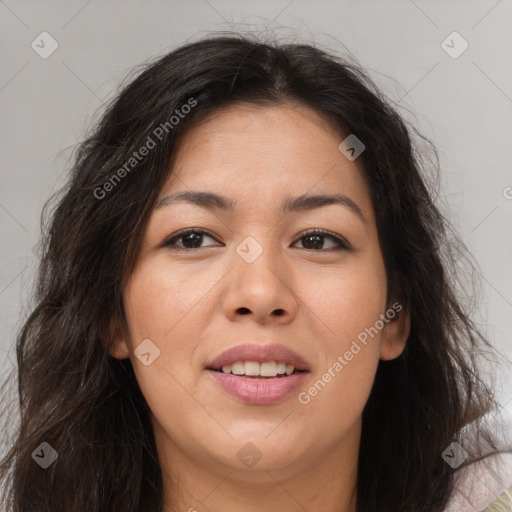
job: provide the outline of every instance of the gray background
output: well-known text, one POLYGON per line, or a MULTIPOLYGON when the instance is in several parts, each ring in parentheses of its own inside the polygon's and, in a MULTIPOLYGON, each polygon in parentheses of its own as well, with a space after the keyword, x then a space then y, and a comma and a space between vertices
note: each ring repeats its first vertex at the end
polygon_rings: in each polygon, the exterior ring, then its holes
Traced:
MULTIPOLYGON (((438 147, 442 169, 441 204, 480 266, 483 288, 474 319, 495 343, 501 368, 496 374, 496 391, 505 416, 512 418, 511 340, 512 324, 512 174, 512 66, 512 2, 507 0, 451 1, 404 0, 390 1, 310 1, 300 0, 264 1, 192 0, 187 2, 169 1, 28 1, 0 0, 0 98, 2 155, 0 173, 0 319, 2 330, 0 353, 4 372, 15 362, 14 336, 30 306, 28 301, 38 260, 33 250, 39 239, 40 212, 44 202, 64 181, 72 151, 90 125, 101 114, 103 103, 114 95, 118 85, 132 67, 188 41, 194 41, 217 30, 274 31, 284 39, 317 43, 342 53, 345 45, 389 97, 399 104, 402 114, 438 147), (45 30, 59 43, 56 51, 44 60, 30 45, 45 30), (440 45, 455 30, 470 44, 466 51, 454 59, 440 45)), ((447 39, 454 52, 461 48, 460 41, 447 39)))

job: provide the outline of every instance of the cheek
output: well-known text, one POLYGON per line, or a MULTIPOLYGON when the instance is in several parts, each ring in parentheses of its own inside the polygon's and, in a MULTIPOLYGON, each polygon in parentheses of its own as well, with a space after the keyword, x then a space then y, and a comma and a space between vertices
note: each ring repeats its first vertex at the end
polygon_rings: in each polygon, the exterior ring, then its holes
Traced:
POLYGON ((297 398, 302 411, 301 417, 308 428, 314 431, 323 432, 326 438, 338 438, 345 435, 361 417, 372 388, 378 362, 371 352, 367 352, 363 350, 349 362, 342 363, 336 360, 303 390, 297 398))
POLYGON ((175 333, 179 331, 181 324, 187 323, 189 316, 196 314, 197 310, 201 310, 201 300, 207 293, 211 286, 205 275, 200 278, 193 273, 187 272, 166 263, 165 258, 154 258, 153 261, 147 261, 133 273, 124 291, 124 298, 130 332, 133 342, 142 337, 152 337, 164 346, 168 344, 170 338, 175 338, 175 333))
POLYGON ((196 335, 190 323, 197 311, 198 295, 205 293, 181 273, 170 270, 169 265, 162 265, 156 260, 148 261, 136 268, 124 290, 124 299, 129 332, 130 357, 138 385, 154 417, 162 426, 168 422, 169 431, 179 430, 182 423, 178 420, 170 421, 170 411, 179 411, 186 416, 194 413, 194 402, 187 391, 193 389, 189 367, 194 352, 196 335), (143 340, 150 340, 156 348, 150 345, 149 353, 155 350, 156 358, 151 354, 151 362, 147 366, 134 352, 143 340))
POLYGON ((305 408, 305 414, 315 409, 314 420, 319 426, 329 424, 334 428, 344 430, 361 414, 370 393, 379 361, 381 332, 379 319, 381 314, 385 313, 386 283, 383 267, 373 260, 366 265, 354 266, 338 272, 336 277, 322 280, 322 286, 315 288, 305 286, 304 293, 318 320, 317 324, 319 336, 316 341, 321 340, 323 353, 322 363, 315 373, 315 378, 297 399, 305 408), (339 411, 339 414, 326 415, 325 411, 339 411))
POLYGON ((313 427, 339 433, 346 432, 362 413, 372 388, 380 356, 380 343, 381 331, 374 327, 381 313, 382 301, 377 291, 359 284, 356 288, 344 288, 344 293, 338 293, 329 305, 324 307, 322 320, 329 328, 318 327, 324 332, 322 344, 323 355, 321 364, 314 373, 314 377, 297 397, 299 403, 304 406, 303 412, 314 423, 313 427))
POLYGON ((139 385, 151 409, 155 411, 159 410, 163 397, 166 405, 179 409, 190 407, 190 398, 186 391, 194 388, 194 374, 190 370, 210 313, 206 309, 208 302, 205 298, 218 279, 216 275, 186 271, 170 264, 164 257, 156 257, 151 260, 147 259, 136 268, 125 288, 123 296, 129 333, 130 356, 139 385), (143 340, 149 340, 154 344, 156 356, 147 367, 134 352, 143 340))
POLYGON ((380 314, 385 312, 386 288, 386 282, 384 274, 378 264, 372 263, 367 265, 351 266, 327 273, 323 276, 317 274, 313 277, 303 281, 302 296, 306 305, 314 312, 326 334, 325 340, 330 340, 325 348, 327 353, 331 352, 329 346, 341 350, 361 333, 375 324, 380 314))

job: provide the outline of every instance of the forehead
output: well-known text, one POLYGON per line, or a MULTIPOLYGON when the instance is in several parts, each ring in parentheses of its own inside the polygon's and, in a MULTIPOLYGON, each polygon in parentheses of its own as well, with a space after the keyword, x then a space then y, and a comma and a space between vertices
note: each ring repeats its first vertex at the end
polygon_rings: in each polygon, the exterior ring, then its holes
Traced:
POLYGON ((324 118, 308 107, 293 104, 265 107, 248 104, 238 104, 214 113, 190 129, 183 137, 177 146, 173 169, 160 195, 159 200, 173 192, 192 190, 210 190, 235 199, 236 206, 253 208, 258 204, 281 206, 283 197, 304 194, 337 193, 349 196, 354 202, 361 203, 361 210, 370 208, 369 193, 362 169, 357 161, 349 161, 337 148, 345 137, 330 125, 324 118))

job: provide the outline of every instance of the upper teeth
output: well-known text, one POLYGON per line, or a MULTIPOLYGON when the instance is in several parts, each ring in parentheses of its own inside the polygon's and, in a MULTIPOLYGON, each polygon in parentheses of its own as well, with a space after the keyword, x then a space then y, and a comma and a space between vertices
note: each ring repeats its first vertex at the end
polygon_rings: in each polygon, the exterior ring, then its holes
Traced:
POLYGON ((272 377, 281 374, 281 375, 285 374, 289 375, 293 373, 296 368, 292 365, 288 365, 284 362, 269 361, 261 363, 252 361, 239 361, 230 365, 226 365, 221 368, 224 373, 232 373, 236 375, 261 376, 272 377))

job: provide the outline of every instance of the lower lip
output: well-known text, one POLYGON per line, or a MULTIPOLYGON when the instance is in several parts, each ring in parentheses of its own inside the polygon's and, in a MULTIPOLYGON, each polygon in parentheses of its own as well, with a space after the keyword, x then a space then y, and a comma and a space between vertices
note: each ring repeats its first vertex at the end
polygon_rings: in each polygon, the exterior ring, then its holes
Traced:
POLYGON ((221 372, 213 370, 207 370, 226 392, 235 397, 249 404, 256 405, 268 405, 278 403, 289 397, 304 381, 309 372, 301 372, 284 377, 268 378, 249 378, 232 374, 225 374, 221 372))

